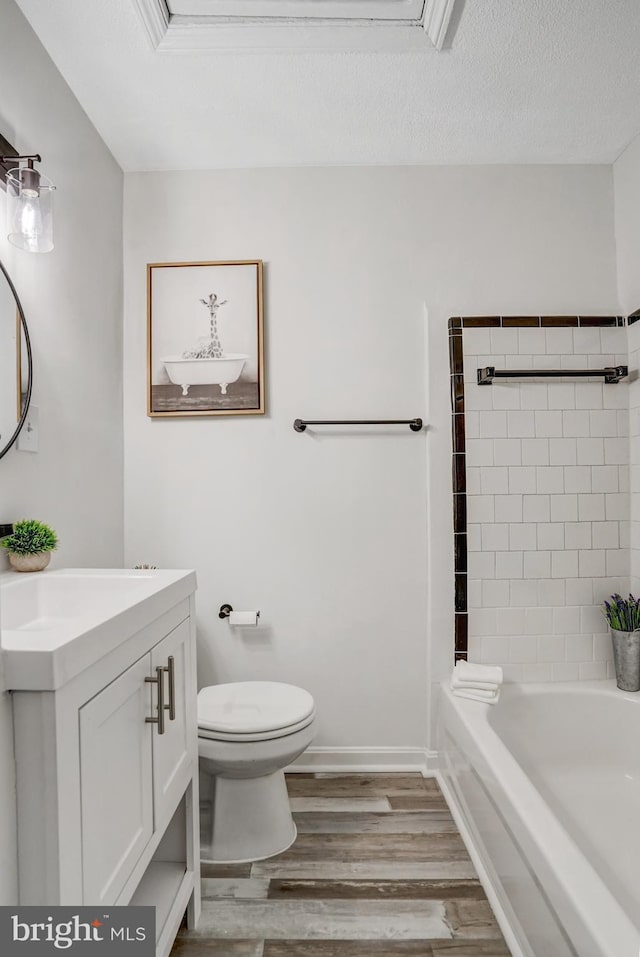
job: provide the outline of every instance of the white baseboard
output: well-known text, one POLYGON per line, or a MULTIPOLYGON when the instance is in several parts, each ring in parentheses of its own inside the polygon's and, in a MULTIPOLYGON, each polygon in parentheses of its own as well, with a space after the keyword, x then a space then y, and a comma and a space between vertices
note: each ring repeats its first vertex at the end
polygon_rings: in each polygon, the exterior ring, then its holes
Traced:
POLYGON ((326 747, 310 747, 292 764, 284 770, 288 773, 384 773, 418 772, 426 776, 432 776, 436 765, 437 753, 417 748, 389 747, 376 748, 372 747, 359 748, 355 747, 330 748, 326 747))
POLYGON ((515 934, 496 890, 486 868, 457 801, 444 776, 440 771, 436 771, 435 775, 474 866, 498 924, 513 957, 526 957, 515 934))

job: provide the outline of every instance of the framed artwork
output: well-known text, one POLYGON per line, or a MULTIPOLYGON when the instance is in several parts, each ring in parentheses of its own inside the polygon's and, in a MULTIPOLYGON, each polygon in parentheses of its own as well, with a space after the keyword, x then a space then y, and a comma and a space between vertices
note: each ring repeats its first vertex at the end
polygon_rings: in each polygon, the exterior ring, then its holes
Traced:
POLYGON ((147 412, 150 417, 180 416, 264 414, 264 376, 262 260, 180 263, 155 263, 147 265, 148 317, 148 389, 147 412))

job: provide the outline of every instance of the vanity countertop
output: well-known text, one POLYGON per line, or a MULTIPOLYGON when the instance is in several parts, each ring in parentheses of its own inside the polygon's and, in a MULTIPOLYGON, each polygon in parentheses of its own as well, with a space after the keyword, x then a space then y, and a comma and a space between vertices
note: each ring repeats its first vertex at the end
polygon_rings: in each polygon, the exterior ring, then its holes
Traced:
POLYGON ((5 690, 54 691, 111 652, 153 621, 190 596, 197 589, 196 576, 193 570, 121 569, 85 569, 54 570, 28 574, 9 572, 0 575, 0 638, 5 690))

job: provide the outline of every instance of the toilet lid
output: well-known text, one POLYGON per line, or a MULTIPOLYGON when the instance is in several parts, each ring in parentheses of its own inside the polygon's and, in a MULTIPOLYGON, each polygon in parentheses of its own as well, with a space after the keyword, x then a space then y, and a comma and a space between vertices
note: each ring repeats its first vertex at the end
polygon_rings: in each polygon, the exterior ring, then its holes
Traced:
POLYGON ((197 702, 199 728, 231 734, 245 734, 272 731, 297 725, 314 713, 314 702, 310 693, 298 687, 283 683, 252 681, 231 683, 205 687, 199 692, 197 702))

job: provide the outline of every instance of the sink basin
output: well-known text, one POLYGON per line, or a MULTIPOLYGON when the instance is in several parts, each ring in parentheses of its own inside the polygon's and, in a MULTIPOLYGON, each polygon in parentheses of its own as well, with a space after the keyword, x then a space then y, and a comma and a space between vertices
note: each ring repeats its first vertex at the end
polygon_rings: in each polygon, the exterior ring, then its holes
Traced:
POLYGON ((5 689, 10 690, 55 690, 119 646, 148 622, 184 600, 184 618, 189 614, 187 599, 195 590, 195 572, 180 570, 63 569, 29 574, 8 573, 0 576, 0 643, 4 669, 5 689))

